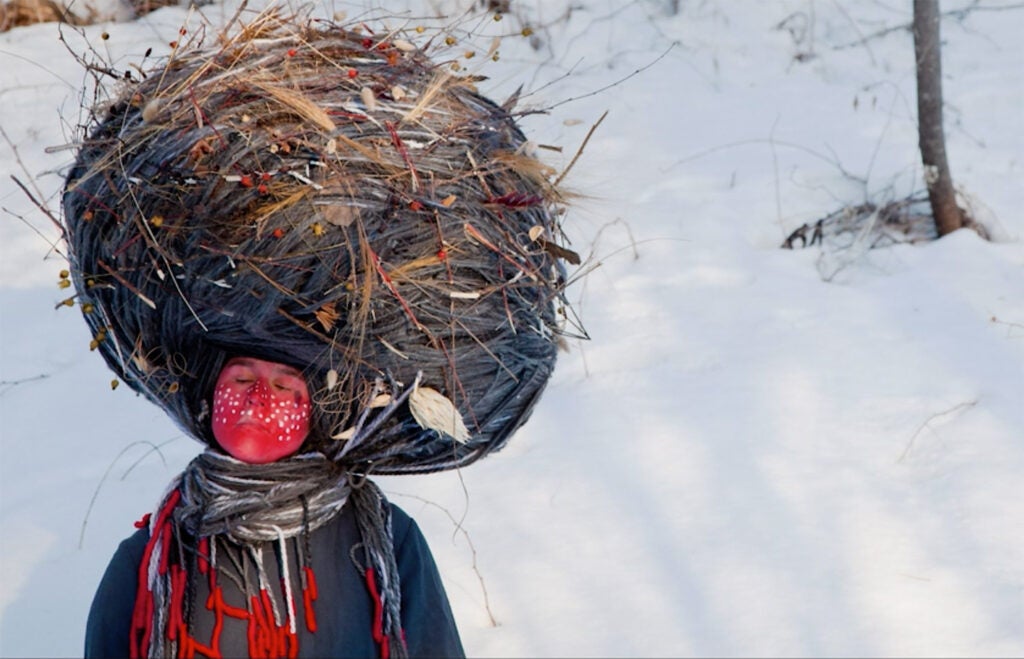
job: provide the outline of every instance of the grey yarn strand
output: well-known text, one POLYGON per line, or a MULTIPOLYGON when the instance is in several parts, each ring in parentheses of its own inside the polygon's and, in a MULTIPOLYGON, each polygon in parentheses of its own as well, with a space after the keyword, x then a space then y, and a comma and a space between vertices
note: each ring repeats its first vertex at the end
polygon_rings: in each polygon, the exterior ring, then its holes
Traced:
POLYGON ((384 610, 384 632, 389 639, 389 656, 394 659, 405 659, 409 655, 401 631, 401 587, 395 555, 390 507, 384 494, 373 481, 366 479, 352 487, 351 498, 360 532, 367 561, 371 563, 378 577, 379 593, 384 610))
POLYGON ((220 534, 239 542, 255 543, 279 540, 278 528, 287 539, 303 532, 304 518, 308 523, 308 531, 314 531, 334 518, 346 503, 351 490, 348 479, 326 456, 318 453, 308 453, 267 464, 248 464, 223 454, 207 451, 198 456, 190 463, 181 476, 181 501, 175 512, 175 518, 191 533, 199 537, 220 534))

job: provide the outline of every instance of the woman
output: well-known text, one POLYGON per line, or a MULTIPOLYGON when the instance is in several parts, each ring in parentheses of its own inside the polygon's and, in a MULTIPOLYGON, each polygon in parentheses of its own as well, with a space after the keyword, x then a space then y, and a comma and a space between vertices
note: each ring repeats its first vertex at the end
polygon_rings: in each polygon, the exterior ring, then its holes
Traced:
POLYGON ((439 63, 426 51, 449 40, 428 38, 423 50, 412 45, 418 34, 333 25, 269 10, 209 46, 183 47, 140 79, 127 80, 97 109, 67 180, 62 202, 71 278, 95 348, 122 383, 165 410, 187 435, 208 446, 175 481, 152 518, 119 549, 98 591, 88 626, 87 653, 149 656, 462 654, 461 646, 433 563, 415 524, 387 502, 370 477, 460 469, 500 449, 528 418, 551 376, 569 308, 564 299, 565 259, 578 263, 559 226, 565 202, 554 171, 539 161, 507 104, 500 105, 477 93, 477 75, 453 75, 447 54, 439 63))
MULTIPOLYGON (((142 656, 161 646, 184 656, 389 656, 389 636, 384 632, 381 582, 365 558, 354 504, 367 489, 374 499, 380 496, 366 480, 354 497, 352 486, 321 453, 297 453, 309 434, 310 396, 300 370, 284 364, 248 357, 231 358, 219 373, 212 398, 212 431, 222 453, 212 449, 199 456, 176 482, 153 520, 120 544, 98 588, 87 623, 85 656, 142 656), (318 463, 323 476, 312 488, 289 477, 318 463)), ((393 505, 386 506, 400 586, 401 637, 410 656, 463 656, 462 646, 441 580, 424 538, 413 520, 393 505)))

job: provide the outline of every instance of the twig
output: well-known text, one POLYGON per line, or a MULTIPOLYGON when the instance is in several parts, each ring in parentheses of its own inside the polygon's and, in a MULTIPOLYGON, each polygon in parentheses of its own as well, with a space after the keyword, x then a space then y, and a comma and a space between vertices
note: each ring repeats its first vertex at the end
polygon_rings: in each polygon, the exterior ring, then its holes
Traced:
POLYGON ((934 431, 930 424, 934 420, 940 417, 946 416, 963 409, 967 409, 976 405, 979 400, 975 399, 957 405, 949 409, 933 414, 918 427, 907 444, 904 450, 898 459, 896 463, 902 463, 911 450, 914 443, 919 434, 926 428, 934 431))
MULTIPOLYGON (((941 17, 951 17, 961 21, 974 11, 999 11, 1024 9, 1024 3, 1018 3, 995 6, 982 6, 976 2, 970 6, 964 8, 951 10, 940 13, 941 17)), ((833 46, 833 50, 840 50, 866 44, 868 42, 898 31, 911 31, 913 23, 909 22, 882 29, 854 41, 833 46)))
MULTIPOLYGON (((479 568, 477 559, 478 555, 470 535, 463 525, 464 520, 458 520, 446 507, 417 495, 411 494, 395 493, 399 496, 415 499, 426 505, 432 506, 442 511, 455 526, 455 533, 460 534, 465 538, 471 554, 471 568, 476 575, 480 585, 483 597, 485 609, 492 627, 498 627, 499 625, 491 608, 485 580, 479 568)), ((463 483, 464 493, 465 488, 463 483)))
POLYGON ((149 298, 142 293, 138 288, 134 286, 102 260, 97 260, 97 264, 102 268, 122 285, 132 292, 143 302, 152 309, 157 309, 156 304, 149 298))
MULTIPOLYGON (((348 440, 339 453, 332 458, 337 461, 354 449, 360 446, 368 439, 373 436, 383 423, 391 418, 397 409, 403 405, 418 386, 422 378, 422 371, 418 371, 416 376, 411 386, 407 387, 401 394, 395 395, 399 383, 389 376, 389 388, 391 392, 391 400, 376 415, 369 425, 364 425, 372 409, 369 405, 365 407, 353 430, 353 436, 348 440)), ((380 383, 375 383, 371 399, 386 391, 380 383)))
POLYGON ((630 224, 620 217, 612 221, 605 223, 599 228, 591 242, 593 248, 590 255, 593 256, 597 246, 604 232, 611 227, 617 225, 623 227, 629 239, 630 247, 632 251, 634 261, 639 260, 640 257, 638 248, 638 244, 633 234, 630 224))
POLYGON ((0 381, 0 396, 16 386, 28 382, 35 381, 47 378, 51 375, 46 373, 16 380, 6 380, 0 381))
POLYGON ((677 44, 673 42, 667 49, 651 62, 635 70, 629 74, 609 84, 585 94, 568 98, 545 108, 543 111, 549 111, 562 105, 596 95, 621 84, 652 67, 666 57, 677 44))
POLYGON ((61 254, 58 244, 49 237, 47 236, 22 215, 4 206, 0 206, 0 210, 12 216, 17 218, 36 234, 45 242, 50 246, 50 250, 66 258, 66 255, 61 254))
POLYGON ((883 128, 879 133, 879 137, 875 142, 867 168, 864 180, 866 189, 869 181, 885 137, 893 121, 895 114, 894 110, 897 101, 901 99, 901 94, 900 89, 896 88, 883 128))
POLYGON ((36 183, 33 177, 22 160, 17 147, 2 126, 0 126, 0 133, 11 150, 19 167, 29 180, 39 199, 43 199, 44 195, 36 183))
POLYGON ((781 192, 779 180, 779 169, 778 154, 775 147, 775 130, 779 120, 778 114, 772 125, 768 139, 772 157, 773 173, 774 195, 776 208, 777 222, 781 228, 782 222, 782 211, 781 192))
POLYGON ((676 161, 660 171, 665 173, 678 166, 730 148, 751 145, 769 144, 774 147, 781 146, 801 151, 836 167, 842 175, 853 181, 866 184, 865 180, 848 172, 837 159, 828 157, 814 150, 800 144, 773 139, 758 138, 754 139, 742 140, 710 148, 696 153, 676 161))
POLYGON ((394 283, 383 267, 379 256, 367 244, 366 248, 373 264, 380 277, 388 289, 397 300, 416 328, 425 333, 429 334, 429 330, 419 321, 408 302, 402 297, 394 283))
POLYGON ((467 222, 464 226, 465 233, 471 238, 477 241, 493 251, 498 255, 511 264, 525 275, 529 277, 533 280, 537 280, 537 275, 518 263, 496 245, 485 237, 482 233, 471 224, 467 222))
POLYGON ((869 56, 872 66, 876 65, 876 60, 873 51, 866 41, 864 41, 864 35, 857 23, 843 7, 838 0, 831 0, 837 9, 849 23, 861 38, 863 44, 869 56))
POLYGON ((599 125, 601 124, 608 114, 607 109, 596 122, 592 125, 576 153, 568 165, 553 183, 553 186, 557 188, 574 166, 579 158, 582 154, 584 149, 599 125))
POLYGON ((416 192, 419 187, 419 177, 417 173, 408 151, 397 131, 393 122, 385 120, 384 124, 391 138, 393 144, 401 156, 411 175, 411 191, 416 192))
MULTIPOLYGON (((119 460, 127 451, 137 445, 141 444, 150 446, 151 450, 145 454, 146 456, 155 451, 159 454, 166 467, 166 461, 158 450, 174 439, 163 442, 158 445, 152 442, 144 440, 135 441, 130 443, 122 449, 114 459, 108 465, 96 487, 91 497, 81 524, 78 548, 82 549, 84 545, 84 537, 88 521, 92 510, 104 483, 119 460)), ((134 468, 135 464, 133 464, 128 471, 134 468)))
MULTIPOLYGON (((1014 329, 1024 330, 1024 324, 1009 321, 1005 321, 1000 319, 993 315, 989 320, 993 323, 1007 326, 1012 333, 1013 328, 1014 329)), ((1012 336, 1007 338, 1013 338, 1012 336)))
POLYGON ((11 178, 39 210, 45 214, 59 231, 63 234, 63 230, 59 221, 45 205, 41 201, 36 199, 28 189, 17 177, 12 174, 11 178))

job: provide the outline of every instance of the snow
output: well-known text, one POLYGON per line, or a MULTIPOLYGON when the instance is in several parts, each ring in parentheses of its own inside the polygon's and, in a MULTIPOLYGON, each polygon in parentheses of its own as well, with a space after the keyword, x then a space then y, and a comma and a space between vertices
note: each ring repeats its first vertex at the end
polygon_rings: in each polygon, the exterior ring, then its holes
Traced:
MULTIPOLYGON (((1024 227, 1024 11, 994 0, 943 24, 948 149, 955 179, 998 239, 990 243, 964 230, 930 244, 843 255, 777 249, 789 231, 850 204, 897 199, 919 188, 911 39, 905 29, 840 47, 909 20, 907 4, 871 1, 683 2, 673 17, 669 2, 587 0, 568 13, 564 0, 516 0, 502 22, 464 12, 476 1, 388 2, 402 24, 446 10, 485 52, 493 34, 517 32, 527 18, 536 28, 537 51, 523 37, 503 39, 500 62, 479 62, 483 91, 501 100, 525 83, 524 104, 552 111, 523 120, 531 140, 564 149, 548 159, 564 169, 601 113, 609 112, 565 182, 580 195, 565 223, 577 249, 591 258, 570 295, 593 340, 572 342, 533 417, 503 452, 458 473, 382 479, 383 488, 424 528, 443 575, 468 653, 474 656, 925 656, 1019 656, 1024 654, 1024 227), (828 282, 818 272, 823 263, 842 265, 828 282)), ((70 293, 55 288, 63 260, 49 249, 56 231, 9 177, 33 181, 53 209, 71 151, 56 149, 72 140, 87 77, 49 24, 0 34, 0 122, 7 137, 0 162, 0 414, 0 656, 79 656, 88 604, 110 554, 200 446, 182 435, 160 411, 111 380, 76 309, 55 306, 70 293)), ((122 69, 152 46, 159 57, 190 11, 168 7, 141 20, 88 27, 87 41, 122 69)), ((321 5, 317 11, 361 16, 378 2, 321 5)), ((200 10, 214 22, 230 17, 233 8, 214 4, 200 10)), ((65 28, 73 50, 86 43, 65 28)), ((975 4, 948 0, 946 11, 975 4)))

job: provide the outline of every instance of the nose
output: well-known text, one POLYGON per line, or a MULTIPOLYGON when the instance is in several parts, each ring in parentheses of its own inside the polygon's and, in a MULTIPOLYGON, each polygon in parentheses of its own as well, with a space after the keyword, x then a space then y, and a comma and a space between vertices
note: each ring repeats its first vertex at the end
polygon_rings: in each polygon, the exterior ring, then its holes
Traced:
POLYGON ((270 389, 262 380, 258 380, 246 391, 245 398, 246 406, 267 406, 270 396, 270 389))

